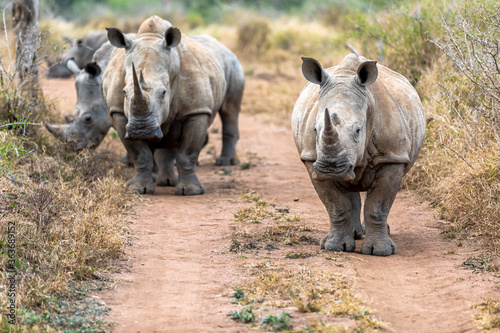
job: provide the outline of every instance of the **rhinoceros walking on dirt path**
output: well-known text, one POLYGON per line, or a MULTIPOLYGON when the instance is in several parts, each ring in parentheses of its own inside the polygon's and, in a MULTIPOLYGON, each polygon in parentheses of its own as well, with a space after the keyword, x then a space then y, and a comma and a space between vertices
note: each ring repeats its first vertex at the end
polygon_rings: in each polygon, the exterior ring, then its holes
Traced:
POLYGON ((218 112, 221 116, 223 127, 223 150, 216 163, 220 165, 237 164, 236 144, 239 137, 238 120, 244 86, 244 73, 235 55, 214 39, 207 37, 189 37, 183 34, 169 22, 154 15, 142 23, 135 38, 131 39, 115 28, 108 28, 108 38, 117 49, 113 53, 103 77, 103 95, 113 124, 134 164, 136 174, 127 184, 135 193, 154 194, 155 186, 152 175, 154 153, 159 170, 156 183, 160 186, 176 186, 175 193, 179 195, 195 195, 205 193, 205 188, 196 175, 196 163, 207 136, 207 130, 218 112), (178 177, 174 170, 174 159, 177 165, 178 177))
POLYGON ((423 108, 417 92, 403 76, 366 58, 350 54, 338 65, 325 70, 314 58, 303 58, 302 71, 309 83, 305 86, 294 107, 292 119, 292 131, 300 156, 308 171, 312 182, 329 215, 330 221, 330 233, 321 240, 321 248, 334 251, 354 251, 356 245, 355 240, 362 238, 363 230, 360 220, 361 208, 360 192, 366 191, 364 218, 366 235, 361 248, 361 253, 386 256, 396 253, 396 246, 389 236, 387 218, 403 177, 415 162, 424 140, 426 122, 423 108))

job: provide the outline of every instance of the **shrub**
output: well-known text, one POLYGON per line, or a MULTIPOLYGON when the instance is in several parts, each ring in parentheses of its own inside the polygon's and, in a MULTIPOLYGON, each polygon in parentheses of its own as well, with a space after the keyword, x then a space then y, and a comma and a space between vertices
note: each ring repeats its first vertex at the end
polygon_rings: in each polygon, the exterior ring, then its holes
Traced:
POLYGON ((407 77, 415 86, 425 71, 429 68, 433 61, 439 57, 436 46, 429 41, 431 34, 438 34, 440 30, 440 21, 436 13, 443 12, 444 2, 425 1, 416 1, 402 2, 399 6, 395 6, 392 10, 371 15, 360 13, 351 18, 352 30, 347 33, 347 38, 357 45, 361 44, 361 55, 377 60, 407 77))

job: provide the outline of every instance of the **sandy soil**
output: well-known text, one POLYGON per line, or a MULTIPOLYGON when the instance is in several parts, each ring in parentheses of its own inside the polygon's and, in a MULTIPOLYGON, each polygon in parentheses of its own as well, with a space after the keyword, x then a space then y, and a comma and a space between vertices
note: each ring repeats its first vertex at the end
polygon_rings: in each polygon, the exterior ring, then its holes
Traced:
MULTIPOLYGON (((283 267, 299 264, 285 257, 286 249, 272 252, 257 251, 244 260, 227 251, 231 243, 230 235, 238 225, 233 215, 243 204, 239 199, 241 194, 253 190, 280 206, 289 207, 291 212, 300 215, 302 224, 319 229, 318 238, 328 231, 328 217, 312 186, 305 169, 300 161, 289 128, 265 123, 260 119, 243 114, 240 121, 241 137, 238 148, 241 161, 254 164, 248 171, 233 167, 222 169, 214 166, 214 158, 206 148, 199 159, 198 176, 205 185, 207 193, 202 196, 186 197, 174 196, 174 188, 157 188, 155 195, 145 196, 137 214, 129 216, 133 232, 131 243, 127 248, 128 261, 124 263, 124 272, 112 276, 117 281, 116 290, 97 295, 112 309, 110 319, 116 323, 112 328, 112 332, 241 332, 249 330, 243 325, 228 318, 227 314, 236 309, 227 295, 235 284, 253 279, 249 270, 251 263, 258 262, 265 255, 283 267)), ((475 273, 462 267, 463 261, 479 252, 471 243, 446 240, 441 234, 440 224, 426 204, 408 192, 400 191, 389 216, 391 236, 398 248, 397 254, 389 257, 375 257, 360 254, 360 240, 354 253, 343 255, 343 268, 324 258, 334 254, 319 250, 319 245, 296 245, 295 251, 319 251, 319 256, 300 260, 306 264, 328 271, 341 273, 356 282, 356 293, 387 325, 386 332, 479 332, 479 328, 474 325, 472 304, 481 302, 484 297, 500 295, 499 278, 489 274, 475 273)), ((74 102, 74 92, 72 80, 50 80, 45 83, 45 90, 61 99, 61 110, 70 111, 74 102)), ((220 123, 213 125, 219 133, 211 133, 209 146, 215 146, 216 152, 220 152, 220 123)))

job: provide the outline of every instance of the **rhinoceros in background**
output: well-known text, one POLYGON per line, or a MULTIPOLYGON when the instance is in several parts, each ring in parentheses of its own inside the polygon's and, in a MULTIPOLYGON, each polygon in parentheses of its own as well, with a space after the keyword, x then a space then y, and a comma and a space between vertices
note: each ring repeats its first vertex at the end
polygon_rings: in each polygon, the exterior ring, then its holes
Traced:
POLYGON ((176 186, 176 195, 196 195, 205 193, 205 188, 196 175, 196 163, 207 136, 207 131, 216 114, 220 114, 223 125, 223 147, 221 155, 216 161, 217 165, 237 164, 236 144, 239 137, 238 119, 244 87, 244 73, 235 55, 214 39, 207 36, 191 38, 183 34, 169 22, 154 15, 142 23, 135 38, 130 38, 114 27, 108 29, 109 41, 118 48, 113 53, 103 77, 103 94, 113 124, 135 166, 136 174, 126 185, 137 193, 154 194, 155 184, 152 176, 154 151, 159 170, 156 183, 160 186, 176 186), (178 177, 174 170, 174 159, 177 165, 178 177))
POLYGON ((387 218, 403 177, 415 162, 424 140, 426 122, 423 108, 417 92, 403 76, 366 58, 350 54, 338 65, 325 70, 314 58, 303 58, 302 72, 309 81, 296 102, 292 117, 292 131, 301 159, 305 165, 315 188, 329 215, 330 221, 330 233, 321 240, 320 248, 336 251, 354 251, 356 245, 355 240, 362 238, 363 230, 360 220, 361 208, 360 191, 366 191, 364 218, 366 235, 361 248, 361 253, 385 256, 396 253, 396 246, 389 236, 387 218))
POLYGON ((108 41, 106 31, 99 31, 97 32, 93 32, 77 40, 75 45, 71 46, 62 56, 60 61, 50 66, 46 77, 55 78, 69 78, 73 73, 67 68, 66 63, 67 60, 73 58, 79 68, 82 70, 87 63, 91 62, 94 54, 102 45, 108 41))
POLYGON ((94 55, 93 61, 86 64, 82 70, 74 59, 67 60, 67 68, 75 77, 75 86, 77 93, 77 102, 73 112, 72 121, 68 124, 61 125, 45 124, 46 128, 55 136, 72 143, 76 150, 80 150, 86 148, 96 148, 104 138, 112 124, 109 118, 102 94, 102 72, 106 67, 114 47, 109 42, 105 42, 94 55))

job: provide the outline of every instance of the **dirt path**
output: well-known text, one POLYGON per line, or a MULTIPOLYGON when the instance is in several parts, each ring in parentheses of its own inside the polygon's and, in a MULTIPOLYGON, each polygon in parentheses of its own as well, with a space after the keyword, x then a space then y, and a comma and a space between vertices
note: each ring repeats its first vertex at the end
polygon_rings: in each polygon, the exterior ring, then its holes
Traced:
MULTIPOLYGON (((212 144, 220 152, 220 124, 213 125, 219 132, 210 134, 210 143, 201 155, 198 175, 208 191, 204 196, 186 197, 175 196, 173 188, 158 188, 154 196, 145 196, 137 215, 131 216, 133 235, 127 252, 131 260, 125 264, 126 272, 113 275, 117 282, 116 290, 98 295, 111 309, 111 320, 116 322, 112 332, 247 332, 245 325, 230 320, 226 315, 235 308, 226 295, 236 283, 252 280, 248 267, 250 263, 262 258, 265 252, 251 254, 246 261, 229 252, 231 233, 238 224, 233 215, 242 205, 240 194, 254 190, 278 205, 289 207, 291 212, 299 214, 304 225, 321 229, 319 235, 327 233, 328 217, 312 186, 305 169, 299 160, 289 128, 264 123, 253 117, 242 115, 240 123, 241 139, 238 145, 239 155, 243 162, 249 161, 254 164, 248 171, 235 167, 223 169, 213 166, 214 157, 208 153, 212 144)), ((338 267, 323 258, 333 254, 320 251, 318 256, 302 260, 318 268, 340 273, 356 281, 356 292, 387 325, 389 332, 479 332, 472 320, 474 312, 470 305, 481 302, 483 297, 500 295, 498 278, 487 274, 477 274, 461 268, 462 263, 478 251, 470 244, 447 240, 440 234, 439 223, 425 204, 405 192, 400 192, 389 216, 392 237, 398 248, 398 254, 384 258, 360 255, 360 241, 355 252, 344 257, 343 267, 338 267)), ((297 265, 284 257, 283 252, 274 252, 266 255, 282 265, 297 265)), ((319 245, 309 245, 311 251, 319 251, 319 245)), ((54 80, 52 88, 58 91, 54 80)))

